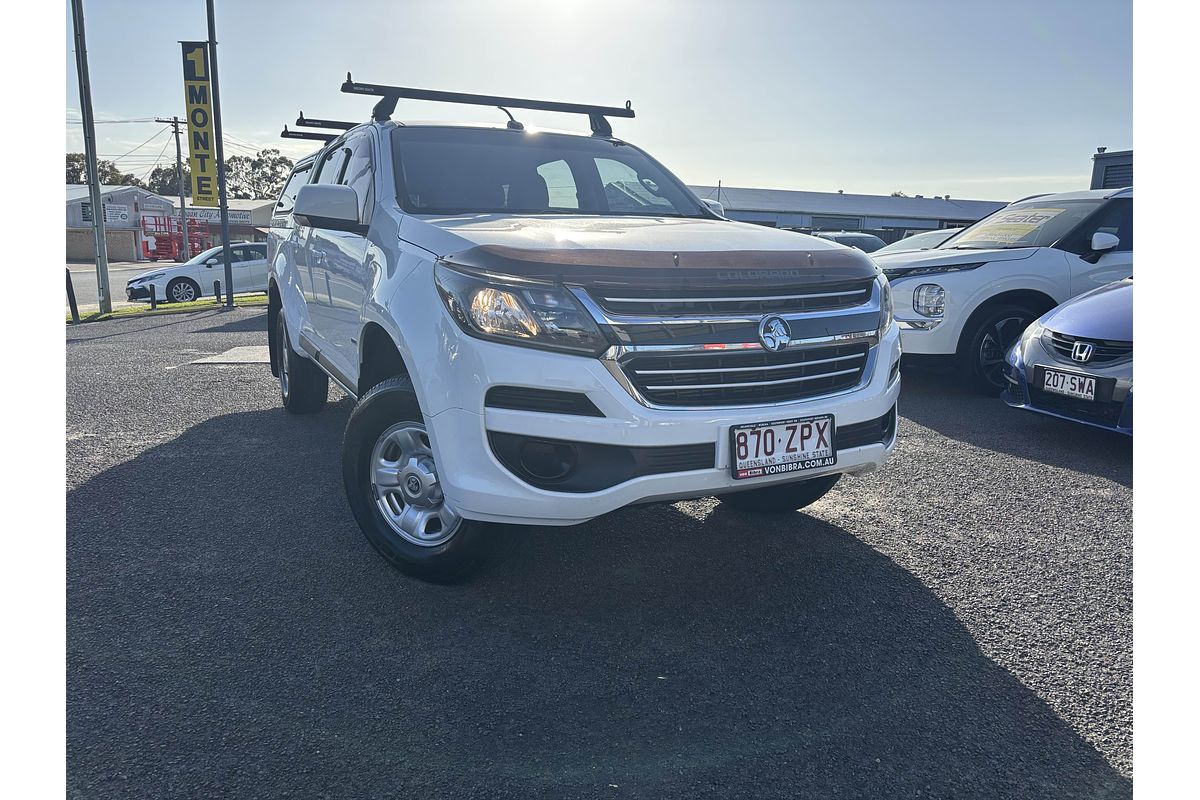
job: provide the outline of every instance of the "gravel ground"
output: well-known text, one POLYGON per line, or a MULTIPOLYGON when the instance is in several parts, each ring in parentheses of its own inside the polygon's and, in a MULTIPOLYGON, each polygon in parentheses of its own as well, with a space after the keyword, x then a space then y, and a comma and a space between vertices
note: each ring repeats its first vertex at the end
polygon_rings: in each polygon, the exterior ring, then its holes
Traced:
POLYGON ((945 377, 906 371, 898 452, 882 472, 844 481, 807 512, 767 521, 731 512, 712 499, 623 510, 574 529, 534 529, 516 534, 505 558, 470 586, 425 586, 390 570, 365 544, 340 489, 339 440, 351 404, 344 397, 315 418, 285 416, 266 366, 199 366, 188 362, 235 346, 265 344, 265 313, 250 309, 91 324, 67 331, 68 794, 73 797, 768 797, 1103 798, 1131 796, 1131 449, 1129 441, 962 393, 945 377))

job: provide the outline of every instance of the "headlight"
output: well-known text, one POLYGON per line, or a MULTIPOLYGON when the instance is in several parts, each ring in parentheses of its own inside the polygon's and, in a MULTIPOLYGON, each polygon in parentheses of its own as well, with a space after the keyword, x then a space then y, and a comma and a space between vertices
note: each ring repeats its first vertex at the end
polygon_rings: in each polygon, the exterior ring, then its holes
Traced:
POLYGON ((137 283, 143 283, 161 278, 166 274, 162 272, 159 272, 137 278, 134 282, 137 283))
POLYGON ((479 338, 592 356, 598 356, 610 345, 593 320, 568 291, 560 286, 508 277, 500 278, 471 275, 438 264, 435 269, 435 284, 450 314, 466 333, 479 338))
POLYGON ((913 308, 917 313, 927 317, 943 317, 945 308, 945 291, 942 286, 935 284, 922 284, 913 291, 913 308))
POLYGON ((893 322, 894 316, 894 304, 892 292, 889 282, 885 277, 881 276, 879 280, 881 284, 880 291, 880 318, 878 332, 878 336, 881 340, 893 322))
POLYGON ((1029 341, 1037 338, 1041 338, 1047 329, 1038 321, 1036 320, 1026 328, 1021 338, 1024 341, 1029 341))

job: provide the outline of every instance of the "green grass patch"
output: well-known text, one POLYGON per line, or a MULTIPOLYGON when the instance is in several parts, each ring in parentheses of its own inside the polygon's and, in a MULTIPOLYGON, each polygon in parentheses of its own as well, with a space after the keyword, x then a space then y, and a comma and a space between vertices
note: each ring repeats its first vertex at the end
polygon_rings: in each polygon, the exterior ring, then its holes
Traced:
MULTIPOLYGON (((218 306, 213 299, 202 299, 184 303, 160 303, 157 310, 150 310, 148 302, 144 307, 125 307, 117 309, 110 313, 95 312, 80 315, 80 323, 165 315, 218 309, 224 306, 218 306)), ((268 296, 260 294, 243 295, 234 295, 235 307, 267 306, 268 296)), ((65 318, 67 323, 72 322, 68 313, 65 318)))

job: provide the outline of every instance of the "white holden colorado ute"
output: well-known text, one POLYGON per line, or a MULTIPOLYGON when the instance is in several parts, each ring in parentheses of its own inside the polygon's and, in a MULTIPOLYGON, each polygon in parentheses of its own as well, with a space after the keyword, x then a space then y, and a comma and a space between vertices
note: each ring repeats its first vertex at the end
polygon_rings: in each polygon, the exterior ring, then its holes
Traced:
POLYGON ((873 471, 895 448, 900 346, 888 283, 865 253, 816 238, 722 219, 649 155, 612 135, 607 116, 633 117, 631 108, 586 106, 359 84, 348 79, 342 91, 380 96, 370 123, 309 122, 344 132, 290 134, 329 140, 322 150, 297 165, 279 201, 270 234, 269 343, 284 407, 294 413, 315 412, 326 403, 329 379, 356 400, 343 441, 344 484, 352 511, 370 543, 394 566, 427 580, 461 580, 485 561, 503 525, 572 525, 632 504, 711 496, 751 513, 780 513, 804 507, 827 493, 842 474, 873 471), (528 129, 514 120, 499 126, 402 124, 389 119, 399 97, 587 114, 591 135, 528 129))

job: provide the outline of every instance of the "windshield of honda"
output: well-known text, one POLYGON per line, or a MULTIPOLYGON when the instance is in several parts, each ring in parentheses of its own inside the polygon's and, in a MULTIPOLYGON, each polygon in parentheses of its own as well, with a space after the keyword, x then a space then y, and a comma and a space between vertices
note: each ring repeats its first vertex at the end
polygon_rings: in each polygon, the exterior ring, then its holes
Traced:
POLYGON ((407 213, 448 215, 490 213, 513 214, 579 214, 612 216, 709 217, 681 182, 634 146, 601 138, 526 131, 438 127, 399 127, 392 131, 398 201, 407 213))
POLYGON ((941 245, 938 249, 998 249, 1052 246, 1103 203, 1102 199, 1055 201, 1043 198, 1037 200, 1012 205, 998 211, 964 230, 941 245))

